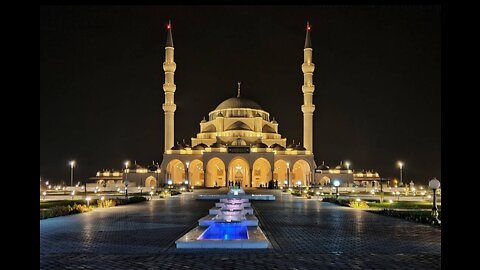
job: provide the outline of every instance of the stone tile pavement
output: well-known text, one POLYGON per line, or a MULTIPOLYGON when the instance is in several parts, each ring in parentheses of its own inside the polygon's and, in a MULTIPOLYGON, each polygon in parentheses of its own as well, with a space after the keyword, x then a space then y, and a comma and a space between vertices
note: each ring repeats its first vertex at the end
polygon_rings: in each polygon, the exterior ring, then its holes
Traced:
POLYGON ((314 199, 309 200, 301 199, 275 191, 253 190, 252 193, 275 193, 277 201, 258 201, 252 203, 263 230, 272 244, 272 249, 263 250, 176 250, 174 241, 197 225, 197 220, 208 213, 208 209, 214 206, 214 201, 196 201, 191 193, 164 200, 156 200, 143 203, 106 209, 100 209, 93 212, 71 216, 59 217, 40 221, 40 269, 267 269, 440 269, 441 248, 440 229, 395 218, 383 216, 321 202, 314 199))

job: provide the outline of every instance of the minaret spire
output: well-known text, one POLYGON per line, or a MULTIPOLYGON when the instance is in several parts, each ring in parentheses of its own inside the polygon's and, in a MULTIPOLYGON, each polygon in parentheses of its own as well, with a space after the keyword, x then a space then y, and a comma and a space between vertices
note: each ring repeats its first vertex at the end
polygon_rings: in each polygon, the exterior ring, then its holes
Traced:
POLYGON ((307 20, 306 35, 304 48, 312 48, 311 42, 310 31, 311 28, 309 23, 307 20))
POLYGON ((238 99, 240 96, 241 86, 241 82, 237 82, 238 85, 237 94, 238 99))
POLYGON ((167 40, 165 48, 165 61, 163 64, 163 68, 165 72, 165 82, 163 85, 163 89, 165 93, 165 103, 163 104, 163 108, 165 116, 164 131, 165 136, 164 150, 170 150, 174 145, 174 113, 176 109, 176 106, 174 102, 174 94, 176 89, 176 85, 174 83, 174 73, 176 69, 176 64, 174 61, 174 51, 172 34, 171 30, 172 26, 170 20, 167 26, 167 40))
POLYGON ((172 34, 171 29, 172 27, 170 19, 169 22, 167 26, 167 30, 168 30, 167 34, 167 38, 166 47, 174 47, 173 42, 172 34))
POLYGON ((304 50, 304 62, 301 67, 304 75, 304 83, 302 87, 302 91, 304 95, 304 103, 301 108, 303 113, 304 121, 304 147, 309 151, 313 152, 313 113, 315 109, 315 105, 313 103, 313 93, 315 88, 313 82, 313 74, 315 67, 312 61, 312 54, 313 50, 312 48, 310 35, 311 27, 307 21, 306 36, 304 50))

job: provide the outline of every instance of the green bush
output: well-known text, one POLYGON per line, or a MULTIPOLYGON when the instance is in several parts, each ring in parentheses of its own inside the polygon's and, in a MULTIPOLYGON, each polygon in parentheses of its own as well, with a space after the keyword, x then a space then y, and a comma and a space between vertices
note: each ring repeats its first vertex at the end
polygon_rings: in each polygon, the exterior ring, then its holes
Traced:
POLYGON ((74 204, 71 211, 71 214, 77 213, 81 213, 88 212, 92 210, 93 210, 93 206, 90 206, 79 204, 80 205, 74 204))
POLYGON ((98 207, 102 208, 106 208, 113 207, 116 205, 116 201, 109 199, 105 200, 99 200, 97 201, 98 207))
POLYGON ((170 190, 170 195, 172 196, 181 194, 181 192, 177 190, 170 190))
MULTIPOLYGON (((377 211, 372 211, 370 212, 388 216, 401 218, 412 221, 428 224, 432 224, 433 222, 433 218, 430 211, 399 211, 388 209, 383 209, 385 210, 377 211)), ((439 211, 438 219, 441 220, 441 211, 439 211)))
POLYGON ((322 201, 325 202, 338 203, 337 199, 334 197, 324 197, 322 201))
POLYGON ((369 207, 366 201, 362 201, 350 200, 349 205, 349 207, 354 208, 367 208, 369 207))
POLYGON ((145 197, 141 196, 133 196, 135 197, 130 197, 128 200, 128 204, 132 203, 136 203, 146 201, 147 199, 145 197))
POLYGON ((78 206, 76 203, 72 206, 69 205, 65 206, 55 206, 48 209, 41 210, 40 213, 40 219, 52 218, 53 217, 68 215, 86 212, 93 210, 93 206, 88 206, 79 204, 78 206))

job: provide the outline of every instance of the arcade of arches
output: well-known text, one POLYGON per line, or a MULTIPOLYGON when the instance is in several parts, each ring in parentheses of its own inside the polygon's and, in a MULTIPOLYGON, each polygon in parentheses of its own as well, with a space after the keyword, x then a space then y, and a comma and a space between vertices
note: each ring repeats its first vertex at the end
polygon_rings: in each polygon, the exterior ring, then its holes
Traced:
MULTIPOLYGON (((293 165, 288 166, 286 160, 278 160, 274 163, 273 170, 269 161, 264 158, 257 158, 251 166, 248 161, 242 157, 235 157, 229 162, 227 167, 222 159, 216 157, 209 160, 206 165, 204 173, 204 165, 202 161, 198 159, 191 161, 188 165, 177 159, 171 160, 168 164, 166 170, 166 179, 171 180, 174 185, 183 184, 186 179, 186 171, 188 171, 188 180, 191 185, 210 187, 226 186, 233 182, 233 184, 238 183, 243 187, 266 187, 271 179, 278 181, 278 186, 283 186, 286 180, 290 178, 290 185, 297 185, 299 180, 302 185, 308 184, 313 178, 310 166, 305 160, 298 160, 293 165)), ((156 184, 156 179, 150 176, 145 182, 145 186, 149 187, 156 184)))

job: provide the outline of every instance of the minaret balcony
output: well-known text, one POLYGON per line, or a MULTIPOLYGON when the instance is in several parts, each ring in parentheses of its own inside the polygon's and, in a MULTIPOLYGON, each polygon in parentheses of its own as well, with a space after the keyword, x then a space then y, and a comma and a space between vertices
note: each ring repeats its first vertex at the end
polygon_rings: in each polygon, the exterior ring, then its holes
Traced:
POLYGON ((315 65, 312 63, 303 63, 302 65, 302 69, 303 73, 313 73, 315 69, 315 65))
POLYGON ((163 68, 165 72, 175 72, 176 68, 176 63, 174 62, 164 62, 163 64, 163 68))

